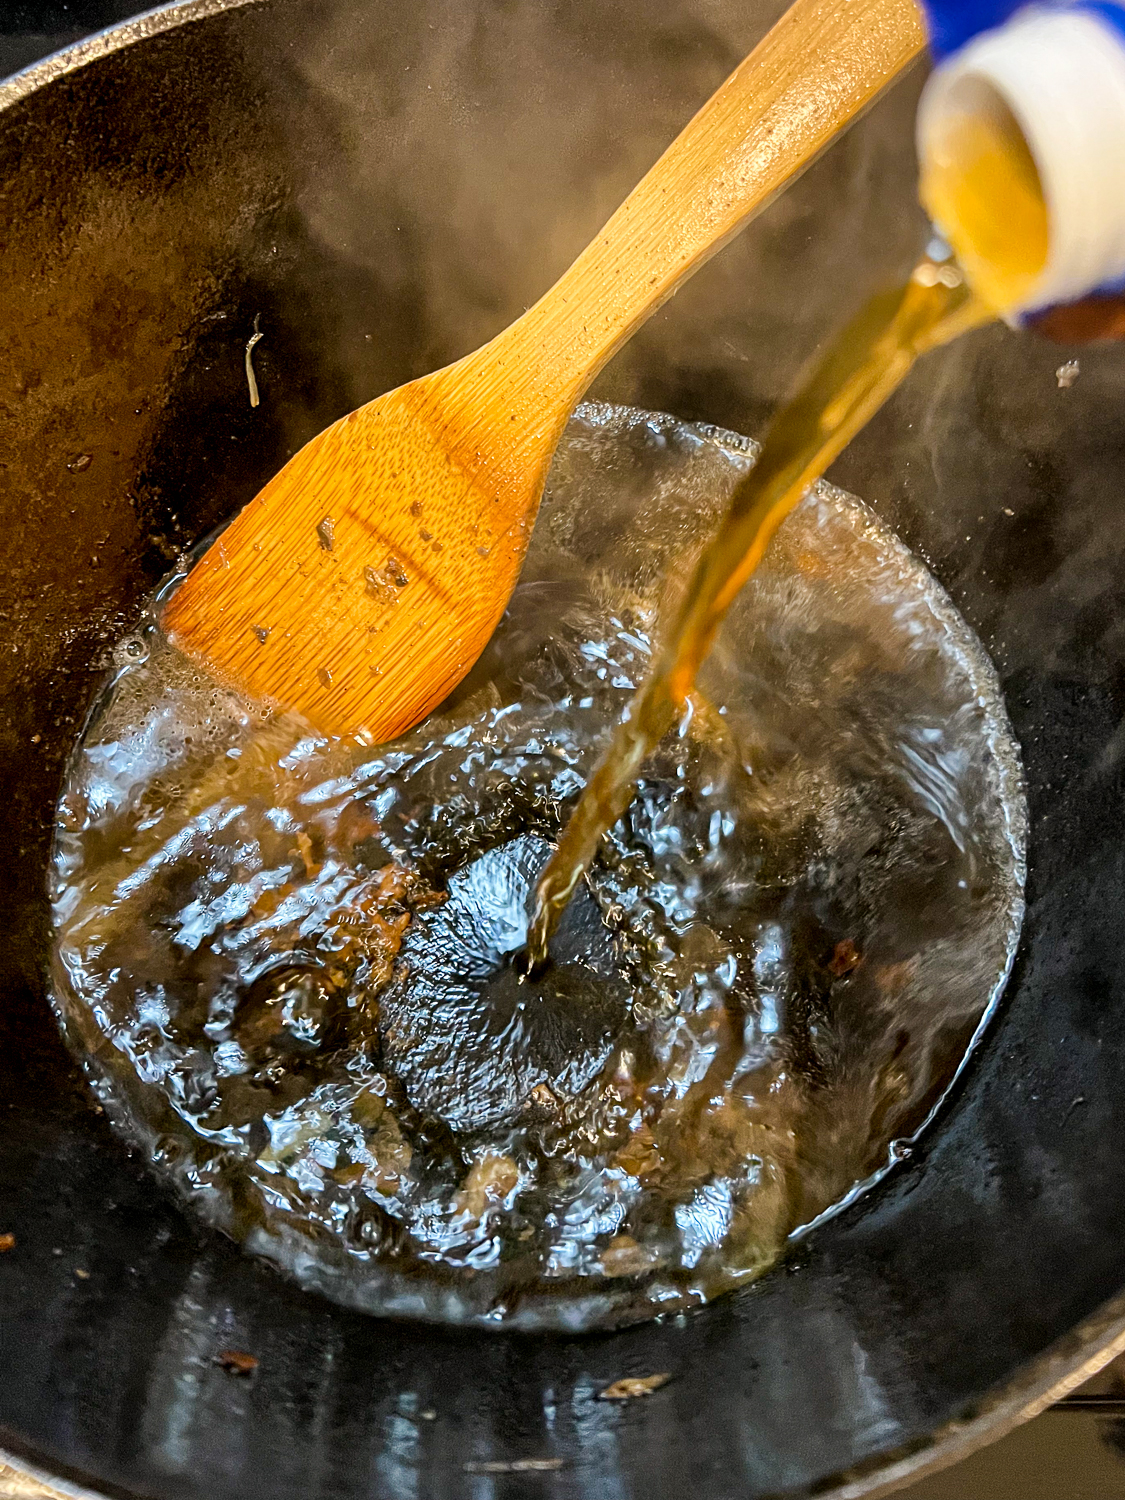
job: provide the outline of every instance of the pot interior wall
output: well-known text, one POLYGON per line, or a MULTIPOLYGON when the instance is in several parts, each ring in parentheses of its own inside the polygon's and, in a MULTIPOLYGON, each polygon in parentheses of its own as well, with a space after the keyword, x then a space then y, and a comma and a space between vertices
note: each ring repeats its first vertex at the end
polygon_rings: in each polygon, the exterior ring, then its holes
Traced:
MULTIPOLYGON (((0 1227, 18 1240, 0 1264, 0 1442, 110 1490, 188 1497, 643 1496, 803 1494, 966 1413, 1125 1286, 1125 1033, 1121 948, 1125 640, 1119 499, 1125 466, 1125 354, 1084 350, 1078 382, 1062 390, 1053 373, 1073 352, 994 328, 930 358, 831 476, 872 502, 929 561, 995 655, 1026 760, 1033 822, 1029 917, 1006 1008, 937 1128, 882 1189, 814 1233, 762 1284, 689 1319, 584 1341, 475 1338, 368 1320, 306 1296, 182 1217, 96 1116, 56 1034, 44 995, 45 869, 58 778, 112 641, 175 555, 244 501, 303 439, 358 402, 472 348, 540 293, 780 9, 743 0, 411 0, 282 0, 189 19, 0 105, 0 276, 0 651, 3 788, 0 1227), (675 1379, 653 1399, 618 1408, 593 1399, 612 1378, 667 1370, 675 1379), (212 1362, 224 1348, 252 1350, 261 1363, 253 1380, 236 1381, 212 1362), (257 316, 260 408, 249 407, 242 355, 257 316), (489 1465, 522 1459, 547 1465, 487 1476, 489 1465)), ((907 79, 651 323, 603 375, 594 394, 756 432, 817 342, 878 283, 907 269, 925 234, 912 197, 914 77, 907 79)))

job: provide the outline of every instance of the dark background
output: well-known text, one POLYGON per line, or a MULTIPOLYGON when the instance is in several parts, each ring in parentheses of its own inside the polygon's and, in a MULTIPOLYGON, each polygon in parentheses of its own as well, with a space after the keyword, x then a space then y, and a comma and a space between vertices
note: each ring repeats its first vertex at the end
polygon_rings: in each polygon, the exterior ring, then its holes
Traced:
POLYGON ((148 7, 131 0, 0 0, 0 77, 13 73, 92 32, 112 25, 148 7))

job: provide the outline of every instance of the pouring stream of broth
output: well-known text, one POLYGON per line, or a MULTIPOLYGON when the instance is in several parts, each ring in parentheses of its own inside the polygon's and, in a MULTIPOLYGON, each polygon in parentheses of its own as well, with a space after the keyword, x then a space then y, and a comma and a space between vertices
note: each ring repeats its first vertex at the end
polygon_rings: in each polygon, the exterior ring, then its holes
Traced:
POLYGON ((878 294, 837 337, 806 383, 773 421, 753 470, 738 484, 720 529, 701 556, 679 609, 656 653, 650 672, 636 693, 579 800, 538 883, 527 942, 526 967, 532 974, 545 966, 550 937, 603 837, 627 808, 644 762, 688 705, 696 674, 731 603, 758 565, 776 529, 811 486, 898 387, 920 355, 996 318, 995 312, 972 292, 953 262, 926 258, 915 268, 905 288, 878 294))

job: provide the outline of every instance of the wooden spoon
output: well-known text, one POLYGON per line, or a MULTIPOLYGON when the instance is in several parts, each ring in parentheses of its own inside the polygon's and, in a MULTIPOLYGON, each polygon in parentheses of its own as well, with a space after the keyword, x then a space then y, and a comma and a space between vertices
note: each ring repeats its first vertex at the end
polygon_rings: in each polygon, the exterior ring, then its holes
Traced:
POLYGON ((925 39, 914 0, 797 0, 764 40, 709 100, 557 284, 514 324, 474 354, 362 406, 310 441, 238 516, 192 571, 165 608, 164 626, 181 648, 237 687, 298 709, 322 732, 387 740, 412 727, 453 689, 486 646, 517 580, 550 462, 571 410, 606 361, 674 290, 819 153, 919 51, 925 39))

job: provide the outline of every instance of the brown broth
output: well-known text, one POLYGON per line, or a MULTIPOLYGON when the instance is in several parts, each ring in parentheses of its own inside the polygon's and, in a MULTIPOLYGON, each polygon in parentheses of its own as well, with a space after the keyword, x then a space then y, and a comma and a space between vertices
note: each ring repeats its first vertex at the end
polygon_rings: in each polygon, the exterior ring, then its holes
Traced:
POLYGON ((692 581, 644 682, 627 707, 613 739, 583 793, 538 884, 528 940, 527 963, 531 973, 547 964, 549 938, 605 833, 625 811, 644 762, 685 709, 701 665, 730 606, 761 561, 778 525, 904 379, 919 355, 995 318, 995 313, 973 295, 952 263, 938 264, 928 258, 919 264, 901 293, 877 295, 835 341, 804 386, 773 421, 754 468, 735 489, 721 527, 698 560, 692 581))
POLYGON ((557 931, 544 976, 524 984, 512 961, 525 945, 534 887, 627 704, 650 672, 662 601, 683 589, 754 463, 755 446, 734 435, 628 409, 585 406, 574 417, 554 468, 521 583, 490 647, 457 696, 401 741, 375 749, 313 737, 304 724, 218 688, 162 640, 157 599, 140 632, 117 647, 115 669, 71 765, 60 807, 55 864, 55 998, 62 1023, 112 1121, 196 1212, 312 1289, 366 1311, 480 1326, 582 1330, 692 1307, 762 1274, 800 1228, 888 1169, 936 1106, 1000 993, 1022 914, 1024 811, 1018 762, 992 665, 937 583, 862 503, 822 483, 792 510, 719 629, 690 704, 644 764, 634 799, 601 840, 557 931))

